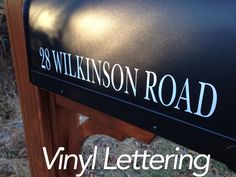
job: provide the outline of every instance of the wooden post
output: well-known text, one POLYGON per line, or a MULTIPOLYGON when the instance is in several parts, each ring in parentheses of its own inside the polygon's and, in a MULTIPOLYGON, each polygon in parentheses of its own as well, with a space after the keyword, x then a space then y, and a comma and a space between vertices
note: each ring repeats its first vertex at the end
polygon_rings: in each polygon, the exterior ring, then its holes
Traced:
POLYGON ((37 176, 40 174, 41 177, 46 177, 55 176, 54 170, 47 170, 45 164, 43 157, 42 150, 42 146, 47 146, 52 155, 52 138, 50 124, 50 117, 48 108, 49 102, 48 97, 48 93, 41 90, 29 83, 28 66, 24 34, 22 12, 22 0, 5 0, 7 13, 8 27, 11 45, 12 52, 18 92, 20 99, 21 110, 24 123, 24 128, 26 139, 29 161, 30 162, 31 176, 37 176))

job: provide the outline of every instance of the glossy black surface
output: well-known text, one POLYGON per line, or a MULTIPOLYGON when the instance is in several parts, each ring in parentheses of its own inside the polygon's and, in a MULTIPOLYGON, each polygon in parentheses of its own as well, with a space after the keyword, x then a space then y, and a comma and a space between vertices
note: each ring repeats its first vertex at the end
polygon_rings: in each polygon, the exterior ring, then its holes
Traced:
MULTIPOLYGON (((189 0, 163 1, 159 0, 135 1, 88 0, 84 1, 70 0, 71 1, 53 0, 49 1, 43 0, 25 1, 25 28, 28 47, 29 69, 32 82, 42 88, 64 96, 141 127, 181 144, 192 148, 200 152, 210 153, 216 158, 232 165, 231 156, 224 154, 226 148, 236 144, 235 111, 236 85, 235 81, 236 71, 236 1, 203 0, 199 1, 189 0), (118 93, 113 87, 106 88, 98 84, 86 81, 63 74, 58 74, 54 65, 52 50, 71 53, 72 69, 76 73, 76 55, 91 58, 96 62, 100 60, 102 64, 106 61, 112 66, 119 64, 123 70, 128 66, 134 77, 134 68, 138 68, 137 89, 136 97, 132 92, 129 84, 129 94, 125 94, 125 84, 118 93), (198 106, 200 91, 200 86, 199 82, 208 83, 215 87, 217 94, 217 104, 213 114, 209 117, 202 117, 196 114, 198 106), (158 98, 158 87, 161 79, 167 75, 171 75, 176 81, 176 98, 171 106, 164 106, 158 98), (154 90, 157 101, 144 99, 146 94, 147 71, 155 72, 157 79, 157 84, 154 90), (191 109, 192 113, 186 112, 186 103, 182 100, 178 111, 175 107, 187 78, 189 82, 189 88, 191 109), (40 47, 49 49, 49 59, 51 63, 51 70, 42 69, 40 47)), ((204 94, 202 112, 207 114, 212 104, 212 91, 207 88, 204 94)), ((163 100, 170 101, 172 86, 170 80, 166 80, 163 89, 163 100)), ((116 74, 115 83, 119 85, 120 76, 116 74)), ((106 78, 103 72, 101 77, 106 78)), ((85 68, 86 63, 82 63, 85 68)), ((119 69, 114 72, 118 73, 119 69)))

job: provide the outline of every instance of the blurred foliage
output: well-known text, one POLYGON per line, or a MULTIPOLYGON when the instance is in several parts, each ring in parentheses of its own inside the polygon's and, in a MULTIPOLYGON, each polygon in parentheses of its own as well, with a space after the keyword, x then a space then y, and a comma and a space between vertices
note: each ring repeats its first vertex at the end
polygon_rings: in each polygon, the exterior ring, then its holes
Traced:
POLYGON ((0 0, 0 58, 1 60, 4 56, 5 57, 9 56, 10 51, 8 50, 10 50, 8 37, 7 26, 5 12, 4 5, 4 1, 2 0, 0 0))

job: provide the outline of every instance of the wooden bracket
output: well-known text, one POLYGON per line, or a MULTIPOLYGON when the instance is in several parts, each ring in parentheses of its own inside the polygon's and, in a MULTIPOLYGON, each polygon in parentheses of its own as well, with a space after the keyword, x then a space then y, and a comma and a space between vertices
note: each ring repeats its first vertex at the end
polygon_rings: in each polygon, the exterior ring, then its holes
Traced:
MULTIPOLYGON (((77 111, 85 115, 91 117, 87 121, 71 131, 68 142, 68 154, 79 154, 84 143, 88 137, 96 134, 100 134, 107 135, 120 141, 122 141, 129 137, 133 137, 141 141, 146 143, 150 143, 153 139, 155 135, 149 132, 127 123, 119 120, 97 111, 91 108, 78 103, 72 101, 60 96, 56 96, 56 103, 59 105, 72 110, 77 111)), ((74 172, 72 163, 69 163, 69 174, 73 174, 74 172)), ((77 168, 80 169, 80 167, 77 168)))
MULTIPOLYGON (((88 137, 93 135, 100 134, 107 135, 116 139, 120 141, 122 141, 129 137, 129 136, 117 129, 107 126, 105 126, 105 124, 100 123, 95 119, 88 119, 87 121, 80 126, 75 130, 72 133, 69 138, 68 149, 68 154, 77 154, 81 152, 82 147, 84 143, 88 137)), ((69 163, 69 174, 73 174, 73 164, 71 163, 69 163)), ((78 171, 80 171, 80 165, 78 168, 78 171)))

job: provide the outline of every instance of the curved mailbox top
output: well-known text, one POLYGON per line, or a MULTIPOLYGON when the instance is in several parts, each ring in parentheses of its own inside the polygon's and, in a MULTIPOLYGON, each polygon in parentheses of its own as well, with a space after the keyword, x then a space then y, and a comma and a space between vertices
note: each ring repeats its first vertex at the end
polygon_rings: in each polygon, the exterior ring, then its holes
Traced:
POLYGON ((26 1, 24 10, 25 28, 28 47, 29 69, 32 83, 51 91, 87 105, 113 116, 119 118, 200 151, 211 152, 217 156, 218 152, 236 143, 235 114, 236 84, 235 80, 236 72, 236 1, 195 1, 191 0, 185 1, 180 0, 172 1, 151 0, 145 1, 138 0, 134 1, 89 0, 83 1, 71 0, 67 1, 57 0, 46 1, 42 0, 26 1))

